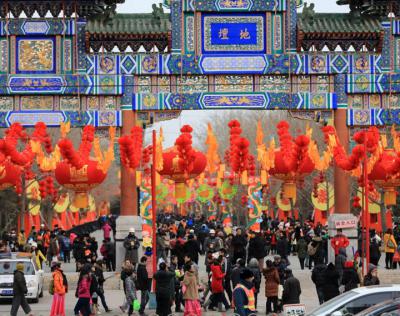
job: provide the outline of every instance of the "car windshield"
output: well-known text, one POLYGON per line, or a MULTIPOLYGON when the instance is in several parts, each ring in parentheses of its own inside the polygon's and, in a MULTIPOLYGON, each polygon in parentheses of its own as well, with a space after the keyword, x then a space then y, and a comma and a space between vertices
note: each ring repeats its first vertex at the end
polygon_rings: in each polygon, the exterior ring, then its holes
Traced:
POLYGON ((310 316, 314 316, 319 315, 317 316, 325 315, 329 312, 332 312, 332 309, 336 307, 340 307, 340 306, 353 298, 359 294, 354 291, 348 291, 332 299, 315 309, 309 314, 308 315, 310 316))
MULTIPOLYGON (((16 269, 16 264, 17 266, 18 261, 0 261, 0 275, 6 275, 13 274, 16 269)), ((25 275, 34 275, 35 273, 34 267, 32 263, 28 261, 22 261, 24 262, 20 262, 24 265, 24 271, 23 271, 25 275)))

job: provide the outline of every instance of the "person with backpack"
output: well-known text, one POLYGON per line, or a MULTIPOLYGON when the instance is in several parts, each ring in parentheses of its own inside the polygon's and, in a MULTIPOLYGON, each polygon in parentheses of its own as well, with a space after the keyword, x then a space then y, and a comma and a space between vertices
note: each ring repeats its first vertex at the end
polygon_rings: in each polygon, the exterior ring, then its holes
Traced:
POLYGON ((51 309, 50 316, 65 316, 65 295, 68 290, 68 283, 66 277, 61 268, 61 264, 58 262, 52 262, 51 265, 52 276, 52 280, 49 286, 49 292, 53 297, 51 309))
POLYGON ((388 228, 384 236, 384 241, 385 261, 385 268, 388 269, 392 269, 393 267, 393 260, 394 254, 397 248, 397 244, 395 240, 394 236, 392 232, 392 229, 388 228))
POLYGON ((61 251, 63 255, 64 263, 70 263, 70 259, 71 245, 70 239, 67 237, 65 231, 64 232, 63 230, 62 235, 59 240, 61 241, 61 251))
POLYGON ((307 253, 309 255, 309 259, 308 266, 311 271, 313 261, 314 262, 319 262, 323 261, 323 259, 322 238, 318 235, 317 235, 312 238, 312 239, 310 243, 308 244, 307 253))

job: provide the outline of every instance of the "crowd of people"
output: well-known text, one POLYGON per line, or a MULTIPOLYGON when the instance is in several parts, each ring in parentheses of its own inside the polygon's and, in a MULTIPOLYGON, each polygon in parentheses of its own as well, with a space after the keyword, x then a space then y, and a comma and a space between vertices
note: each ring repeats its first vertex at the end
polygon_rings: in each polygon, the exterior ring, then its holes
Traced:
MULTIPOLYGON (((156 270, 153 264, 153 249, 140 240, 132 227, 123 242, 125 258, 120 275, 124 290, 125 298, 120 310, 132 315, 135 309, 143 316, 154 292, 158 315, 163 316, 171 314, 174 306, 175 313, 183 311, 185 315, 200 315, 203 310, 228 310, 233 308, 238 315, 248 315, 260 309, 259 294, 266 298, 266 313, 279 313, 285 304, 300 304, 301 284, 291 270, 293 255, 297 256, 301 269, 311 269, 310 277, 315 285, 316 293, 321 304, 344 292, 362 285, 379 285, 377 270, 381 249, 385 252, 386 269, 396 268, 396 254, 399 234, 389 229, 382 238, 374 232, 370 231, 370 250, 371 262, 365 275, 361 274, 359 254, 361 250, 355 251, 352 256, 348 256, 349 239, 338 228, 336 236, 329 239, 326 227, 309 223, 283 222, 267 218, 261 223, 261 232, 255 232, 239 227, 227 228, 217 221, 208 221, 202 218, 177 218, 167 214, 160 214, 157 219, 156 258, 156 270), (334 261, 328 262, 328 247, 332 247, 335 254, 334 261), (199 266, 204 263, 206 274, 200 272, 199 266), (261 288, 263 277, 265 288, 261 288)), ((22 230, 18 235, 13 231, 3 236, 0 254, 5 250, 31 252, 38 268, 47 263, 51 268, 53 278, 49 291, 54 297, 50 316, 65 315, 65 294, 68 290, 68 282, 61 268, 61 261, 68 263, 74 257, 79 278, 75 294, 77 301, 74 311, 76 315, 90 315, 99 311, 98 301, 99 297, 105 312, 109 311, 104 292, 104 271, 115 271, 115 223, 104 217, 101 222, 104 237, 100 250, 96 239, 87 234, 68 233, 56 227, 51 231, 42 226, 37 232, 34 226, 26 238, 22 230)), ((11 316, 20 305, 27 312, 27 303, 15 296, 11 316)))

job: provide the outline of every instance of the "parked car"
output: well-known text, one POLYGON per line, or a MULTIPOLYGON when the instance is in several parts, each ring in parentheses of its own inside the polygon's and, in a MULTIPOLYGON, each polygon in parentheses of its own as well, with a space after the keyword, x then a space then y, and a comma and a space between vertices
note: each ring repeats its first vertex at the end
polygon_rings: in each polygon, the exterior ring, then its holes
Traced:
POLYGON ((326 302, 307 315, 312 316, 349 316, 357 314, 368 308, 384 301, 400 298, 400 285, 383 285, 379 286, 360 287, 344 293, 326 302))
POLYGON ((357 314, 357 316, 400 316, 400 299, 396 299, 392 300, 386 301, 371 307, 357 314))
POLYGON ((24 271, 28 292, 25 297, 30 301, 37 303, 43 295, 44 272, 43 270, 39 270, 35 263, 32 259, 29 254, 21 253, 11 253, 8 258, 4 258, 0 259, 0 300, 9 299, 13 297, 13 283, 14 271, 16 270, 16 266, 18 262, 22 262, 24 265, 24 271))

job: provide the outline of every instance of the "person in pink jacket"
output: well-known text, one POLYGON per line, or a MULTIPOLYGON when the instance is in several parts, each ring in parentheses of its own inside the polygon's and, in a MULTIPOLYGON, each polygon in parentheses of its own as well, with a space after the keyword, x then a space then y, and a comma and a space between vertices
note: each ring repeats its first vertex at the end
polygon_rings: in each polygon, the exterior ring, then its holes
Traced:
POLYGON ((110 238, 110 234, 112 230, 112 229, 108 222, 107 222, 103 225, 102 229, 103 231, 104 239, 108 240, 106 239, 110 238))
POLYGON ((78 283, 77 289, 75 295, 78 299, 74 309, 74 314, 79 316, 79 311, 82 316, 90 316, 91 314, 90 302, 91 298, 90 289, 92 279, 91 276, 91 267, 88 263, 82 267, 79 278, 78 283))

